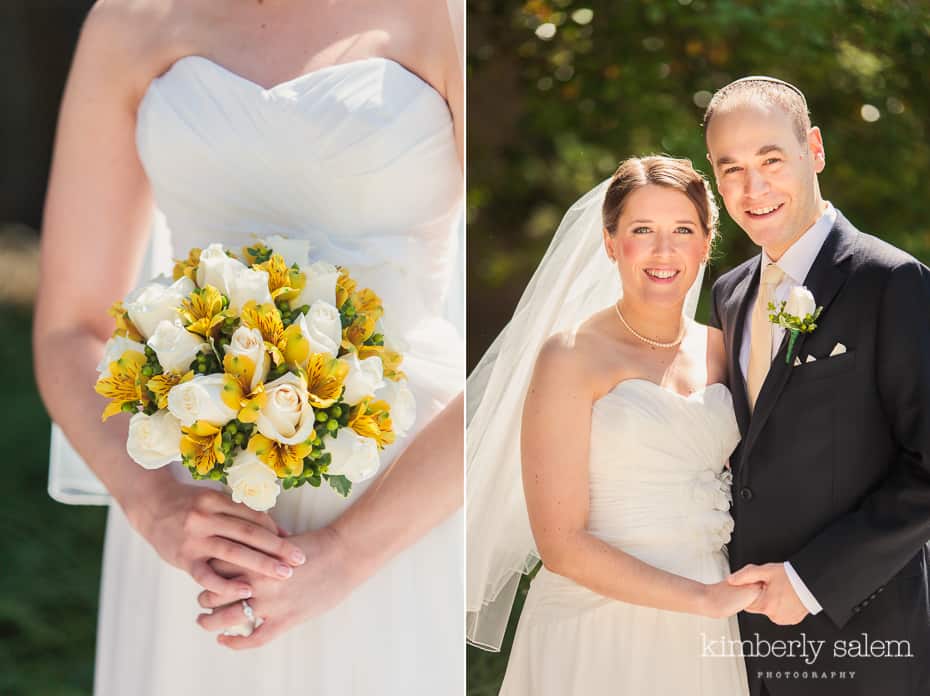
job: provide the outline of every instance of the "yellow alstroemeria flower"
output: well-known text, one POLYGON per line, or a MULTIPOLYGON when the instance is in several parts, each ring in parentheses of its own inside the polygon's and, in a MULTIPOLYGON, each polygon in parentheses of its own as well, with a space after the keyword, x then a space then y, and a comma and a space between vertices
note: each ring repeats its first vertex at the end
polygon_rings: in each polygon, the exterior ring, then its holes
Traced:
POLYGON ((346 301, 355 291, 356 287, 356 283, 351 277, 346 268, 340 268, 336 286, 336 304, 337 308, 341 309, 346 301))
POLYGON ((346 362, 323 353, 316 353, 310 356, 306 372, 306 377, 309 403, 315 408, 325 409, 334 404, 341 395, 344 383, 349 371, 349 366, 346 362))
POLYGON ((241 323, 248 328, 259 330, 265 342, 266 350, 271 354, 273 362, 278 367, 282 362, 295 367, 304 367, 310 352, 310 344, 296 323, 284 329, 280 313, 275 305, 268 303, 257 305, 253 299, 246 303, 241 312, 241 323))
POLYGON ((180 450, 183 457, 194 462, 197 472, 202 475, 209 474, 217 465, 225 462, 225 455, 222 450, 222 429, 202 421, 195 421, 191 427, 182 427, 182 438, 180 446, 180 450))
POLYGON ((343 329, 342 348, 349 352, 355 352, 361 350, 365 341, 366 341, 375 333, 376 327, 376 316, 359 313, 353 319, 351 324, 343 329))
MULTIPOLYGON (((296 445, 285 445, 274 441, 260 434, 255 434, 250 438, 247 449, 255 454, 260 460, 273 469, 279 478, 284 478, 288 476, 298 476, 303 472, 304 466, 303 460, 312 452, 312 446, 307 442, 296 445)), ((308 441, 316 437, 315 433, 311 433, 308 441)))
POLYGON ((156 375, 149 379, 146 385, 156 398, 156 402, 159 408, 163 409, 167 408, 168 393, 174 386, 192 380, 195 374, 192 370, 182 376, 172 372, 156 375))
POLYGON ((261 410, 266 403, 266 395, 263 391, 264 384, 260 385, 253 391, 251 387, 252 380, 256 367, 253 361, 249 357, 227 354, 224 359, 224 367, 225 371, 222 398, 225 405, 232 409, 237 410, 237 419, 245 423, 255 423, 261 410))
POLYGON ((185 327, 188 331, 207 338, 215 336, 228 315, 225 310, 228 306, 228 301, 217 288, 208 285, 203 288, 195 289, 188 298, 183 299, 179 313, 185 323, 185 327))
POLYGON ((351 409, 348 423, 348 427, 354 430, 359 436, 372 438, 377 442, 379 449, 383 449, 386 445, 393 443, 395 439, 395 435, 389 413, 389 404, 382 400, 364 399, 351 409))
POLYGON ((287 266, 286 262, 280 254, 274 253, 267 262, 254 265, 254 269, 264 271, 268 274, 269 282, 269 290, 273 299, 289 301, 298 297, 306 284, 306 275, 299 270, 287 266))
MULTIPOLYGON (((388 349, 383 349, 380 355, 382 362, 384 377, 393 381, 399 381, 407 378, 405 373, 399 369, 404 357, 396 351, 388 349)), ((360 354, 359 358, 363 360, 363 355, 364 351, 360 350, 360 354)))
POLYGON ((121 412, 123 404, 127 402, 140 402, 144 405, 149 402, 149 398, 144 388, 141 371, 147 361, 146 356, 138 351, 128 350, 118 360, 110 363, 109 368, 110 376, 99 379, 95 385, 95 392, 111 400, 103 412, 101 421, 105 421, 110 417, 121 412))
POLYGON ((108 310, 108 314, 116 320, 116 328, 112 336, 123 336, 127 338, 142 343, 146 340, 132 322, 121 300, 113 304, 108 310))
POLYGON ((201 248, 193 248, 190 251, 187 259, 183 259, 175 260, 175 264, 173 270, 173 278, 175 281, 179 280, 183 277, 187 277, 196 284, 196 272, 199 265, 201 252, 201 248))
POLYGON ((353 305, 357 313, 374 316, 375 320, 380 319, 383 315, 383 305, 381 299, 375 292, 366 288, 354 293, 351 297, 353 305))

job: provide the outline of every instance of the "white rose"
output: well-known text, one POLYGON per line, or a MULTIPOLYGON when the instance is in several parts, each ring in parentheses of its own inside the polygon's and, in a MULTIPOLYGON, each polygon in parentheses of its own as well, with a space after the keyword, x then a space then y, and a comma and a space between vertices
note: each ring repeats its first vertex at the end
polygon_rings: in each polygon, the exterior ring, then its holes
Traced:
POLYGON ((339 275, 338 268, 328 263, 319 261, 307 266, 302 266, 301 271, 306 275, 306 284, 300 295, 292 305, 296 307, 307 305, 312 306, 317 300, 321 300, 330 305, 335 306, 336 302, 336 286, 339 275))
POLYGON ((230 277, 226 278, 227 286, 227 294, 230 303, 229 308, 238 315, 243 307, 248 301, 253 300, 258 304, 271 303, 273 302, 268 283, 269 279, 267 271, 255 270, 244 267, 236 269, 230 269, 230 277))
POLYGON ((168 394, 168 410, 186 427, 190 427, 196 421, 200 420, 220 428, 237 416, 237 411, 228 407, 222 399, 224 374, 197 375, 191 380, 172 387, 168 394))
POLYGON ((310 350, 314 353, 325 353, 336 358, 342 339, 342 326, 338 308, 322 300, 317 300, 312 304, 308 313, 297 320, 303 334, 310 343, 310 350))
POLYGON ((169 412, 161 410, 151 416, 141 413, 134 414, 130 420, 127 444, 127 452, 134 461, 146 469, 157 469, 173 461, 181 461, 180 444, 182 437, 180 422, 169 412))
POLYGON ((221 244, 211 244, 201 252, 196 274, 198 286, 202 288, 209 284, 228 297, 229 293, 229 286, 233 280, 246 266, 236 259, 229 257, 221 244))
POLYGON ((275 472, 264 463, 253 453, 247 450, 243 450, 234 458, 233 463, 226 471, 227 477, 227 483, 231 490, 233 501, 244 504, 256 511, 263 512, 273 507, 281 490, 275 472))
POLYGON ((806 287, 798 286, 791 289, 785 309, 786 313, 799 318, 803 319, 806 315, 815 313, 816 307, 816 302, 811 292, 806 287))
POLYGON ((328 473, 334 475, 343 475, 353 483, 357 483, 372 477, 377 472, 380 462, 379 454, 376 442, 370 438, 360 436, 349 428, 339 429, 337 437, 326 437, 325 442, 325 450, 331 454, 331 462, 328 468, 328 473))
POLYGON ((145 350, 145 346, 141 343, 132 340, 123 336, 113 336, 106 342, 104 355, 97 367, 97 371, 101 373, 100 379, 105 378, 110 376, 109 367, 111 363, 116 361, 127 351, 132 350, 144 354, 145 350))
POLYGON ((165 371, 183 374, 189 370, 191 363, 199 352, 209 349, 209 344, 203 341, 202 337, 193 334, 185 329, 178 318, 172 321, 166 320, 161 321, 147 343, 155 352, 160 365, 165 371))
POLYGON ((139 288, 128 296, 125 303, 125 307, 130 319, 142 335, 147 339, 152 336, 161 321, 165 320, 172 321, 178 317, 178 310, 181 306, 183 301, 195 288, 194 284, 188 277, 183 277, 174 283, 168 286, 156 281, 139 288))
POLYGON ((260 433, 270 439, 283 444, 292 445, 299 444, 307 440, 314 428, 315 414, 309 402, 306 384, 303 379, 289 372, 281 377, 265 385, 264 390, 266 397, 265 403, 258 415, 256 426, 260 433))
POLYGON ((251 329, 241 325, 233 334, 230 341, 225 350, 226 354, 248 358, 255 366, 255 370, 250 387, 253 392, 265 379, 270 369, 270 361, 266 352, 262 333, 257 329, 251 329))
POLYGON ((291 267, 295 263, 300 266, 308 262, 310 247, 309 241, 305 239, 291 239, 283 237, 279 235, 272 235, 262 241, 267 247, 283 257, 288 267, 291 267))
POLYGON ((372 396, 384 385, 383 372, 383 365, 381 359, 376 356, 370 357, 360 361, 356 353, 350 353, 342 358, 350 366, 344 383, 345 391, 342 399, 350 405, 355 405, 364 398, 372 396))
POLYGON ((389 405, 389 410, 394 432, 399 436, 403 436, 413 425, 416 419, 416 404, 414 395, 408 387, 406 381, 396 381, 386 380, 384 387, 376 393, 375 398, 386 401, 389 405))

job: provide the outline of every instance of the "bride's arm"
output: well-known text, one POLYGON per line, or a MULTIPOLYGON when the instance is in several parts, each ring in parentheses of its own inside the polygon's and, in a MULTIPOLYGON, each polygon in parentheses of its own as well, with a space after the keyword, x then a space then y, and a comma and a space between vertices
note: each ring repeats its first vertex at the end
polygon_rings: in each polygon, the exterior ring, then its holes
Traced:
POLYGON ((274 574, 282 556, 299 550, 276 535, 271 519, 233 503, 220 493, 178 484, 167 469, 146 472, 126 455, 127 419, 123 416, 100 423, 104 400, 93 391, 104 344, 114 328, 106 310, 129 291, 140 264, 152 211, 151 193, 135 147, 135 111, 141 86, 132 67, 142 64, 143 56, 131 24, 118 8, 100 4, 92 11, 82 31, 62 103, 41 235, 40 288, 36 305, 33 334, 36 380, 48 411, 138 529, 165 559, 189 572, 204 585, 238 593, 245 585, 218 577, 205 562, 212 556, 220 556, 264 574, 274 574), (235 541, 245 542, 266 552, 261 553, 235 541))
POLYGON ((592 351, 586 353, 560 336, 548 341, 540 353, 524 406, 521 440, 524 489, 532 530, 542 562, 550 571, 566 577, 602 595, 629 603, 662 609, 718 617, 732 615, 752 602, 759 592, 757 588, 742 596, 729 593, 725 582, 709 586, 653 567, 595 537, 587 531, 589 508, 588 458, 593 396, 591 370, 601 358, 592 351))

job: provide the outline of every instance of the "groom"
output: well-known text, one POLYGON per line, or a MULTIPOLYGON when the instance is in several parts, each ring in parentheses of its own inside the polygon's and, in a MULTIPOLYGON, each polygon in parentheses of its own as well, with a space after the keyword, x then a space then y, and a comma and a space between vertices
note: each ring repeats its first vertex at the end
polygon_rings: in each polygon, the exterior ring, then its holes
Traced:
POLYGON ((930 540, 930 270, 907 254, 858 230, 821 195, 817 175, 825 168, 825 151, 819 128, 811 127, 805 98, 797 88, 771 77, 740 79, 716 92, 703 119, 708 153, 719 192, 731 217, 763 252, 722 276, 714 286, 711 324, 724 331, 730 387, 743 440, 732 457, 735 530, 729 548, 733 584, 765 582, 763 594, 739 618, 752 695, 927 696, 930 692, 930 613, 926 541, 930 540), (798 334, 792 347, 788 331, 770 322, 768 302, 778 305, 805 285, 822 311, 812 332, 798 334))

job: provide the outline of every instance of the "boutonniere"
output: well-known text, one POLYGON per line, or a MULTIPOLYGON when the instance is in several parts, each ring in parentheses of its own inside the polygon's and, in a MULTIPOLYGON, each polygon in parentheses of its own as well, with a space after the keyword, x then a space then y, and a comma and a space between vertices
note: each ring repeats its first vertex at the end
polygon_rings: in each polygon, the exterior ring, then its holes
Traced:
POLYGON ((789 331, 790 335, 786 358, 786 364, 790 364, 793 351, 798 336, 802 333, 812 333, 817 327, 816 322, 824 307, 818 307, 812 294, 806 287, 799 286, 791 289, 787 302, 783 300, 778 307, 773 303, 769 303, 768 308, 770 312, 769 317, 770 322, 789 331))

